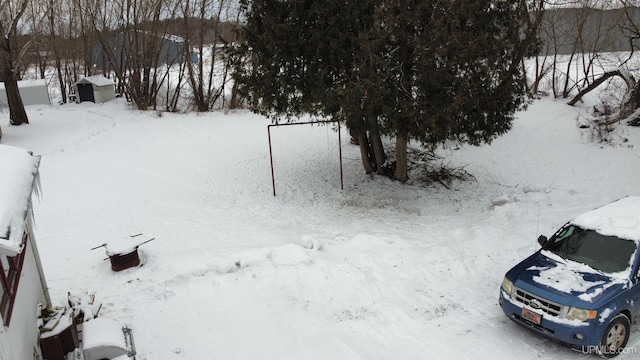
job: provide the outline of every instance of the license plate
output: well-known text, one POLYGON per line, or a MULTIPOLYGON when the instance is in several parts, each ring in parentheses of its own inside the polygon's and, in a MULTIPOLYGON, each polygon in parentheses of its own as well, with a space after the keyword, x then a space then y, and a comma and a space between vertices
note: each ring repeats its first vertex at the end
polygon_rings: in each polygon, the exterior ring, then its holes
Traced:
POLYGON ((535 324, 540 325, 542 319, 542 315, 539 314, 525 308, 523 308, 522 311, 522 318, 535 324))

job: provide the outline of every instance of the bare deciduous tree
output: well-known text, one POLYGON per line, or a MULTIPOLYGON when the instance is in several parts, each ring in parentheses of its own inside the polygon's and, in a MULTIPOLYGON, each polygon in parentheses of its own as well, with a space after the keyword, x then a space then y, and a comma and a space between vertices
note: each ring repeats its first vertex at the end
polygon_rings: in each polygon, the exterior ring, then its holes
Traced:
POLYGON ((225 62, 227 58, 221 56, 223 47, 231 41, 224 19, 229 15, 229 9, 235 2, 231 0, 183 0, 181 10, 185 32, 185 57, 188 80, 192 90, 192 101, 197 111, 210 111, 224 93, 225 86, 230 78, 228 74, 229 64, 225 62))
POLYGON ((604 60, 610 52, 630 50, 633 56, 636 40, 640 38, 640 29, 637 25, 640 12, 637 7, 638 1, 624 0, 614 4, 610 1, 598 0, 545 0, 547 6, 540 32, 545 44, 542 55, 537 61, 533 90, 537 91, 539 83, 546 73, 550 73, 553 96, 571 99, 568 104, 573 106, 588 93, 603 85, 609 83, 614 79, 622 79, 626 85, 626 94, 621 104, 619 116, 626 117, 640 107, 640 86, 622 60, 614 64, 604 64, 604 60), (548 65, 547 61, 548 57, 552 59, 548 65), (626 37, 627 41, 621 41, 626 37))
POLYGON ((62 2, 56 2, 56 0, 49 0, 50 5, 49 10, 47 13, 47 18, 48 30, 50 41, 48 49, 50 49, 53 55, 57 77, 61 93, 62 103, 67 103, 67 93, 63 73, 62 54, 64 41, 59 41, 64 39, 65 33, 64 28, 59 27, 57 24, 64 24, 64 21, 58 21, 63 11, 62 2))
POLYGON ((177 3, 170 0, 124 0, 97 2, 90 0, 85 0, 84 10, 88 15, 100 45, 99 51, 108 62, 109 69, 114 72, 121 87, 129 100, 136 104, 139 110, 156 109, 157 103, 157 96, 163 83, 168 75, 168 69, 163 65, 175 62, 174 54, 171 48, 171 37, 167 35, 165 19, 175 17, 177 3))
POLYGON ((19 91, 17 82, 18 76, 14 64, 15 58, 19 50, 17 47, 18 25, 27 8, 29 1, 27 0, 14 1, 10 0, 5 0, 0 3, 0 33, 3 37, 0 41, 0 80, 4 81, 7 95, 7 99, 10 115, 10 124, 15 125, 28 124, 29 122, 19 91))

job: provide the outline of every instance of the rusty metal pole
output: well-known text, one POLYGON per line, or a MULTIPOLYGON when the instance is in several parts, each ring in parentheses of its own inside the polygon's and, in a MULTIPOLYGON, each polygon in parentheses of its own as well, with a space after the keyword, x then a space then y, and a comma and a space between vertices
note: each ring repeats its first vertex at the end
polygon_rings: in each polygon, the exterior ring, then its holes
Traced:
POLYGON ((341 137, 341 133, 340 122, 335 120, 328 120, 326 121, 320 121, 300 122, 296 123, 272 124, 267 125, 268 133, 268 138, 270 158, 271 171, 272 181, 273 195, 276 196, 275 180, 273 158, 272 143, 271 138, 271 134, 270 130, 272 126, 284 126, 316 124, 327 124, 331 123, 338 122, 338 129, 339 151, 340 175, 341 190, 344 190, 343 179, 343 167, 342 156, 341 137))
POLYGON ((344 190, 343 177, 343 167, 342 156, 341 137, 341 130, 340 123, 338 120, 338 132, 339 150, 339 154, 340 174, 340 178, 341 190, 344 190))
POLYGON ((275 198, 276 194, 274 170, 273 158, 272 147, 270 129, 272 125, 271 123, 269 126, 268 124, 268 135, 269 151, 270 155, 271 173, 272 181, 273 195, 275 198))

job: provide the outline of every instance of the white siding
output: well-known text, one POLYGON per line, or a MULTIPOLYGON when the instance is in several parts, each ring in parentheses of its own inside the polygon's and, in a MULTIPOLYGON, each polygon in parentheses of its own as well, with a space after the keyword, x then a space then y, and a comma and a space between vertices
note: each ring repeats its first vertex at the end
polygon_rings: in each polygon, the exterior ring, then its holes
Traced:
POLYGON ((34 348, 39 349, 39 332, 37 324, 37 308, 39 303, 46 305, 46 298, 43 290, 38 272, 34 255, 32 248, 29 243, 26 248, 26 255, 25 259, 10 323, 9 327, 4 327, 4 332, 0 332, 0 357, 5 356, 2 360, 24 360, 33 359, 34 348))
MULTIPOLYGON (((39 80, 24 80, 18 81, 19 90, 24 106, 42 104, 50 105, 50 99, 47 87, 46 80, 41 79, 39 80)), ((0 83, 0 107, 8 107, 6 91, 3 83, 0 83)))
POLYGON ((114 85, 112 84, 108 86, 99 86, 93 85, 95 103, 102 103, 110 101, 115 99, 115 94, 114 85))

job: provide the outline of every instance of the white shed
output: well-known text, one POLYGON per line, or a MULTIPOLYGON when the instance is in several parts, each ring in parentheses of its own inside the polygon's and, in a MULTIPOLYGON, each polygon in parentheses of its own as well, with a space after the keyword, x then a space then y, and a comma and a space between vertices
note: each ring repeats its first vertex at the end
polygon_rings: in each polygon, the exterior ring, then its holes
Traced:
MULTIPOLYGON (((50 105, 50 99, 46 81, 45 79, 38 79, 36 80, 22 80, 18 81, 18 88, 24 105, 34 105, 43 104, 50 105)), ((0 82, 0 106, 4 107, 8 106, 6 90, 4 82, 0 82)))
POLYGON ((102 103, 116 99, 115 98, 115 83, 111 80, 101 75, 91 76, 85 77, 73 84, 72 87, 75 92, 75 102, 79 103, 85 101, 90 101, 96 103, 102 103))

